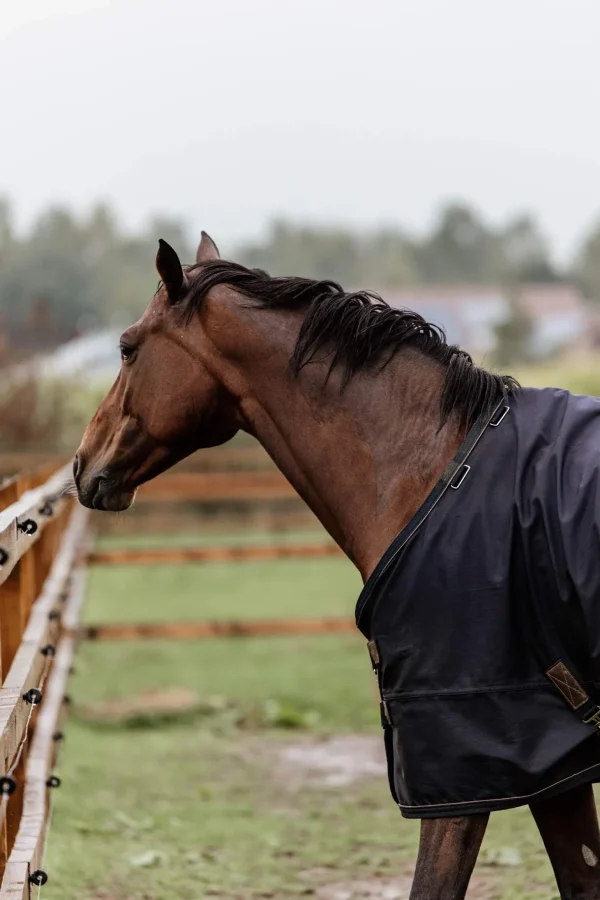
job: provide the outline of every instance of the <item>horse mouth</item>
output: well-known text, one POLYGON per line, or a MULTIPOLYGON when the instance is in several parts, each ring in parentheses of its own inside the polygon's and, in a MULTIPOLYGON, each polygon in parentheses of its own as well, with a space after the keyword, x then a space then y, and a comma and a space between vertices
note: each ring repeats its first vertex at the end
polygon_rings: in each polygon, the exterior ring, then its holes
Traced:
POLYGON ((128 491, 118 490, 120 491, 103 492, 97 491, 92 500, 92 504, 91 508, 99 511, 116 512, 126 511, 132 506, 136 492, 133 490, 128 491))
POLYGON ((97 476, 84 486, 80 482, 77 486, 78 500, 84 506, 92 510, 112 512, 121 512, 130 508, 135 498, 136 489, 117 484, 111 479, 104 476, 97 476))

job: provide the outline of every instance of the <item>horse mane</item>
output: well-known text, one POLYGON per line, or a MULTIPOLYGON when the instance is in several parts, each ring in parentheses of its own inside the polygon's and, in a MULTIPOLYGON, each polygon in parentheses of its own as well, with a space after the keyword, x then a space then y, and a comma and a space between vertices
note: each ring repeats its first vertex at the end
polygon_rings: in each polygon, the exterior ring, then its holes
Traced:
POLYGON ((273 310, 306 310, 290 363, 292 372, 295 376, 321 352, 331 355, 329 373, 339 365, 343 370, 342 389, 356 373, 380 364, 384 367, 399 351, 411 347, 447 369, 440 401, 440 412, 442 425, 454 414, 465 428, 471 427, 479 416, 501 394, 505 397, 520 388, 518 382, 510 376, 496 374, 476 365, 467 352, 447 343, 443 328, 428 322, 415 311, 390 307, 379 295, 371 291, 345 292, 339 284, 330 280, 315 280, 299 277, 272 277, 261 269, 251 269, 222 259, 188 267, 187 272, 197 274, 191 281, 184 300, 186 313, 190 316, 199 309, 205 296, 214 286, 227 285, 256 303, 258 307, 273 310))

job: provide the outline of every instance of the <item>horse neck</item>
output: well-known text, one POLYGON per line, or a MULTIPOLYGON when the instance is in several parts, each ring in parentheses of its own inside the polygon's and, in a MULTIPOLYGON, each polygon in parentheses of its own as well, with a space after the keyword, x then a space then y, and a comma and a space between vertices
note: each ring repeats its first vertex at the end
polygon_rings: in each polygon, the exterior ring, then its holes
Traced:
POLYGON ((421 504, 460 445, 461 436, 455 423, 440 428, 440 397, 444 374, 439 366, 412 352, 399 353, 380 373, 358 373, 342 391, 338 372, 326 381, 326 364, 308 365, 297 379, 289 374, 290 345, 282 352, 253 353, 244 373, 245 389, 240 404, 242 429, 255 436, 341 548, 355 564, 366 581, 388 545, 421 504))

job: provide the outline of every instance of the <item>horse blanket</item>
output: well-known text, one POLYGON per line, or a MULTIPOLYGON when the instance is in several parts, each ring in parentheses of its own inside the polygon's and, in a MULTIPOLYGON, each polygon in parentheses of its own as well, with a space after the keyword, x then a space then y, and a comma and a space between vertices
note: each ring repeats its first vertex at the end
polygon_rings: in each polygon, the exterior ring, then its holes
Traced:
POLYGON ((410 818, 457 816, 525 805, 600 778, 600 740, 593 723, 584 722, 576 709, 595 707, 600 678, 600 400, 555 389, 522 389, 487 413, 471 430, 457 456, 418 512, 391 544, 361 592, 356 609, 357 625, 368 640, 381 691, 383 722, 391 792, 403 815, 410 818))

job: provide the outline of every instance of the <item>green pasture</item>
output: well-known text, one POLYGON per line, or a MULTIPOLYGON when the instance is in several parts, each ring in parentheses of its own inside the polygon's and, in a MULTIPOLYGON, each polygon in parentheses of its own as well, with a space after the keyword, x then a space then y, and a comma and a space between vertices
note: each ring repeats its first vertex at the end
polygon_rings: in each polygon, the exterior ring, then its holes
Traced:
MULTIPOLYGON (((297 761, 339 739, 350 755, 380 739, 373 679, 363 641, 359 636, 317 636, 172 642, 168 641, 88 644, 80 648, 70 690, 73 700, 59 770, 64 785, 57 791, 46 866, 51 880, 42 890, 42 900, 179 900, 214 896, 228 898, 283 898, 304 895, 324 900, 406 897, 418 838, 418 823, 403 820, 392 803, 384 774, 364 774, 351 784, 328 782, 297 761), (176 689, 191 692, 198 702, 178 710, 139 708, 140 695, 176 689), (110 710, 127 712, 116 721, 110 710)), ((351 615, 360 583, 351 565, 340 559, 256 563, 98 568, 91 571, 86 622, 303 615, 351 615)), ((544 900, 556 895, 548 863, 527 810, 496 814, 489 829, 474 885, 473 897, 544 900)))
POLYGON ((512 373, 516 376, 523 386, 544 387, 548 386, 565 388, 573 392, 595 396, 600 396, 600 358, 593 358, 589 356, 584 356, 579 360, 564 361, 560 360, 551 360, 534 365, 518 365, 512 373))

